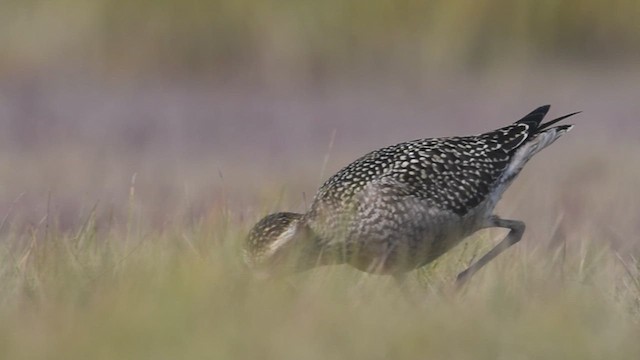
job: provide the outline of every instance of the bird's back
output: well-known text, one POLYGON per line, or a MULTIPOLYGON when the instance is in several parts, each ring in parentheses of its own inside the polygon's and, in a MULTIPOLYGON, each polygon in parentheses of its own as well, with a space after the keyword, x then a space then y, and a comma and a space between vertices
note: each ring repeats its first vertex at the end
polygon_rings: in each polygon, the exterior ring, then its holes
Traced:
POLYGON ((570 125, 548 128, 565 116, 542 125, 541 121, 548 110, 548 105, 537 109, 514 124, 486 133, 470 136, 419 139, 394 145, 370 152, 347 166, 326 181, 319 190, 314 200, 314 205, 326 204, 332 207, 342 207, 353 201, 356 196, 368 186, 383 179, 389 179, 398 186, 396 193, 427 200, 435 207, 462 216, 484 201, 496 187, 509 177, 509 181, 515 177, 524 164, 536 153, 570 129, 570 125), (545 145, 532 149, 531 145, 540 140, 540 136, 547 137, 545 145), (527 149, 524 154, 517 155, 527 149), (510 164, 513 169, 509 173, 510 164))

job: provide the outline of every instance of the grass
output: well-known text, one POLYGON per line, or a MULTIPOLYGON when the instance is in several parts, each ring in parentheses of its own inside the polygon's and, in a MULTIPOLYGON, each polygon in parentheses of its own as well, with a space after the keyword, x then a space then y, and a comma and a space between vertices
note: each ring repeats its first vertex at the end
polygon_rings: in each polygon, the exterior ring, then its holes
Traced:
POLYGON ((637 0, 505 1, 291 1, 5 0, 0 3, 0 106, 0 309, 0 359, 640 359, 640 274, 638 228, 640 171, 630 161, 640 157, 635 135, 637 120, 635 65, 640 49, 640 4, 637 0), (550 100, 566 111, 586 110, 572 146, 569 138, 534 159, 500 204, 500 214, 527 222, 524 240, 487 266, 461 291, 451 287, 456 274, 495 243, 500 231, 484 231, 410 277, 408 298, 388 278, 365 275, 346 267, 323 268, 288 278, 258 281, 240 263, 239 248, 249 227, 266 212, 304 209, 319 181, 362 152, 384 143, 425 134, 447 135, 502 124, 503 118, 550 100), (476 84, 464 70, 495 70, 476 84), (265 87, 266 96, 242 89, 265 87), (332 146, 331 157, 316 156, 332 146), (592 64, 572 75, 573 68, 592 64))
POLYGON ((286 280, 255 281, 243 269, 234 255, 241 233, 232 230, 218 235, 208 224, 134 237, 127 242, 115 234, 98 235, 91 227, 75 235, 49 234, 46 241, 38 231, 31 234, 33 241, 4 242, 1 275, 3 285, 0 315, 0 349, 3 358, 28 359, 263 358, 267 359, 328 358, 445 358, 470 359, 523 358, 629 359, 640 355, 637 337, 640 330, 640 288, 632 283, 638 279, 638 263, 629 263, 630 275, 607 247, 581 243, 565 255, 538 248, 512 250, 474 279, 468 287, 457 293, 450 285, 456 270, 461 269, 464 252, 450 254, 437 265, 421 273, 412 286, 413 298, 409 302, 389 279, 365 276, 345 268, 323 269, 286 280))
MULTIPOLYGON (((524 240, 481 271, 465 288, 457 291, 452 287, 454 276, 479 254, 487 250, 502 233, 487 230, 411 277, 408 299, 389 278, 365 275, 345 267, 324 268, 284 279, 261 281, 253 278, 241 264, 238 249, 248 228, 264 211, 258 210, 243 218, 222 203, 207 214, 193 218, 176 216, 176 220, 158 227, 149 222, 137 198, 140 184, 131 183, 128 215, 108 221, 99 216, 100 204, 85 213, 77 224, 63 230, 56 218, 55 195, 42 221, 21 227, 15 225, 16 214, 10 214, 2 233, 0 251, 0 357, 8 359, 248 359, 389 359, 538 359, 631 359, 640 357, 640 267, 633 237, 634 223, 622 215, 639 213, 634 197, 623 198, 634 185, 637 170, 630 168, 592 178, 579 174, 593 167, 593 156, 567 151, 574 161, 534 162, 506 197, 501 212, 525 219, 530 224, 524 240), (556 171, 552 179, 531 176, 543 168, 556 171), (583 207, 595 209, 587 214, 571 208, 579 195, 583 207), (606 193, 593 192, 604 184, 618 184, 606 193), (606 222, 614 228, 607 237, 602 225, 606 222)), ((282 208, 291 207, 291 200, 271 198, 262 207, 280 200, 282 208)), ((603 159, 611 162, 616 153, 612 153, 603 159)))

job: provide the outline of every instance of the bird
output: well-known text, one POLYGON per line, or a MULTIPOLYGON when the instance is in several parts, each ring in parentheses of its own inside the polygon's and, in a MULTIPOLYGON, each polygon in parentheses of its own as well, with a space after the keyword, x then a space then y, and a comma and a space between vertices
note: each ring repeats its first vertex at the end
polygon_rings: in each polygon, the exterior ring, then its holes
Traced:
POLYGON ((494 213, 496 204, 530 159, 574 127, 570 125, 557 123, 580 112, 574 112, 543 123, 551 105, 543 105, 511 124, 479 135, 417 139, 378 149, 359 158, 337 172, 322 184, 306 213, 280 212, 268 215, 252 227, 246 239, 243 250, 246 264, 258 273, 270 276, 279 273, 295 273, 326 265, 347 264, 366 273, 391 275, 400 282, 404 281, 406 274, 430 263, 479 230, 489 228, 506 228, 509 233, 492 249, 456 276, 456 283, 462 284, 498 255, 521 240, 526 224, 520 220, 502 218, 494 213))

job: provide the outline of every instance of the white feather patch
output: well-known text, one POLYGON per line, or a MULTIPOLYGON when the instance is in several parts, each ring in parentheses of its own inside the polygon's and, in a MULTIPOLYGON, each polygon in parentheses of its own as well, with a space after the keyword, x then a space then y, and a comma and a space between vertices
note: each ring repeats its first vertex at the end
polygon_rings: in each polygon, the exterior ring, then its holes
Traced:
POLYGON ((297 231, 296 221, 288 226, 286 230, 281 233, 276 239, 276 240, 271 243, 266 251, 266 257, 272 256, 280 249, 290 242, 294 237, 297 231))
POLYGON ((503 178, 510 178, 518 173, 527 162, 537 153, 551 144, 562 135, 572 128, 561 130, 557 128, 552 128, 538 134, 532 139, 517 150, 510 163, 503 174, 503 178))

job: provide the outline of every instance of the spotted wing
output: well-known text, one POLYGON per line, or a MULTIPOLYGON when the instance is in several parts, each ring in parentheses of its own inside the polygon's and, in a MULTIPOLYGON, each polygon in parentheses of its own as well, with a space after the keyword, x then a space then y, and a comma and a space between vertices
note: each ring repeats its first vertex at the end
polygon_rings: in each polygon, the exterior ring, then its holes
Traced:
POLYGON ((462 215, 475 207, 487 198, 507 167, 514 152, 527 138, 528 124, 515 124, 489 133, 477 136, 426 140, 416 142, 414 151, 407 152, 408 156, 399 159, 391 171, 386 175, 407 186, 403 187, 407 193, 427 200, 435 207, 462 215))

